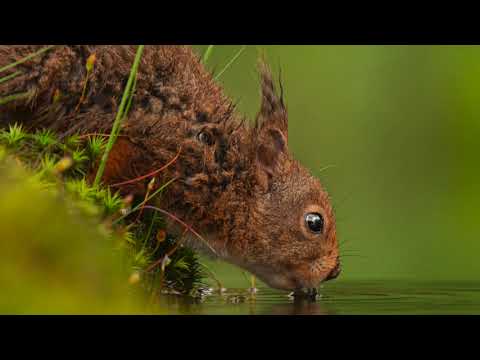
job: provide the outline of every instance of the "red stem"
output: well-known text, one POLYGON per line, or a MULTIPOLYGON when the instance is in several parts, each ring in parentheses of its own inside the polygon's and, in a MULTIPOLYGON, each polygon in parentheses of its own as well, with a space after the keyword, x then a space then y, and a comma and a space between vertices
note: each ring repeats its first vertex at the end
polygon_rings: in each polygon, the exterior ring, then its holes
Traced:
POLYGON ((149 205, 145 205, 144 208, 149 209, 151 209, 159 212, 171 218, 175 221, 182 225, 201 240, 202 241, 211 249, 213 253, 217 253, 215 251, 202 236, 198 233, 189 225, 184 222, 174 215, 165 210, 159 208, 154 206, 149 205))
POLYGON ((181 150, 180 148, 175 157, 166 164, 159 169, 142 176, 126 181, 110 185, 112 187, 116 187, 136 182, 152 176, 154 176, 167 168, 177 160, 180 154, 181 150))

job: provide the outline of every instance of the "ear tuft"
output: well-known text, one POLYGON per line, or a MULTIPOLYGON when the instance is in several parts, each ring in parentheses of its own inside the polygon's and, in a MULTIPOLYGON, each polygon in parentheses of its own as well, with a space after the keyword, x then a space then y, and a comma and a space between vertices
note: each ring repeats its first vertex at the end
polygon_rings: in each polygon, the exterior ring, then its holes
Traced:
POLYGON ((283 92, 282 86, 280 83, 281 96, 277 96, 270 69, 264 61, 259 61, 259 69, 261 81, 261 107, 257 116, 254 133, 256 144, 256 172, 258 182, 265 191, 268 191, 274 177, 279 175, 282 171, 282 166, 285 161, 288 161, 288 150, 287 146, 288 134, 288 122, 287 113, 282 96, 283 92))
POLYGON ((283 87, 280 80, 280 88, 281 92, 280 96, 277 95, 271 71, 267 64, 263 60, 259 60, 259 70, 261 82, 261 107, 256 120, 256 128, 259 130, 266 127, 274 127, 281 131, 286 139, 288 138, 288 120, 287 113, 283 98, 283 87))

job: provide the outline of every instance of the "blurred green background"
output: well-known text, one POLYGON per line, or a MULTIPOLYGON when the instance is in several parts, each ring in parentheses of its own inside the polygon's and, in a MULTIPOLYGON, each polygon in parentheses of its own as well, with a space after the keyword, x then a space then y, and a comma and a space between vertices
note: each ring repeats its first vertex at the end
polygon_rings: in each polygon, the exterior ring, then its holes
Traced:
MULTIPOLYGON (((255 67, 258 56, 263 52, 275 71, 281 68, 289 114, 289 146, 294 155, 320 178, 332 197, 338 220, 338 232, 343 255, 343 272, 338 280, 373 279, 474 280, 480 276, 480 226, 480 173, 478 160, 480 132, 480 46, 247 46, 244 51, 219 79, 225 86, 226 92, 239 102, 239 110, 253 119, 259 106, 259 85, 255 67)), ((208 61, 208 67, 218 73, 241 47, 237 46, 215 46, 208 61)), ((245 285, 245 279, 237 269, 212 261, 212 266, 228 286, 245 285)), ((199 53, 203 53, 207 46, 198 46, 199 53)))

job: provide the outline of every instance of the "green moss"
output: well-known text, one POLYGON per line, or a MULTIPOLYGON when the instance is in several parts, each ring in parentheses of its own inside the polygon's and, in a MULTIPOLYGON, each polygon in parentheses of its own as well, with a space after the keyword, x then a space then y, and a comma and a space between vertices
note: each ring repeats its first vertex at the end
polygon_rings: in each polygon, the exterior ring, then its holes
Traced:
MULTIPOLYGON (((196 254, 189 249, 181 246, 166 258, 166 254, 176 247, 176 239, 169 235, 159 238, 158 233, 165 233, 165 223, 162 215, 149 209, 138 211, 142 203, 129 203, 117 193, 113 192, 108 188, 90 185, 85 176, 88 170, 92 170, 106 142, 101 137, 83 138, 76 136, 68 138, 63 143, 50 131, 41 131, 31 134, 24 132, 20 126, 14 125, 7 130, 0 130, 0 158, 15 158, 26 170, 22 176, 26 184, 37 190, 57 196, 61 196, 71 214, 88 218, 97 230, 108 237, 114 236, 116 240, 111 246, 112 254, 118 247, 126 256, 126 272, 132 276, 130 282, 135 284, 147 294, 173 291, 177 293, 194 295, 205 285, 203 280, 206 276, 196 254)), ((166 184, 151 195, 156 196, 165 189, 166 184)), ((27 201, 22 205, 26 207, 37 204, 33 201, 27 201)), ((66 241, 76 241, 68 239, 70 235, 66 236, 66 241)))
POLYGON ((0 137, 1 141, 5 143, 5 145, 9 147, 10 148, 18 148, 26 137, 26 133, 23 130, 21 125, 13 124, 15 125, 10 125, 8 131, 2 131, 2 133, 0 133, 0 137))

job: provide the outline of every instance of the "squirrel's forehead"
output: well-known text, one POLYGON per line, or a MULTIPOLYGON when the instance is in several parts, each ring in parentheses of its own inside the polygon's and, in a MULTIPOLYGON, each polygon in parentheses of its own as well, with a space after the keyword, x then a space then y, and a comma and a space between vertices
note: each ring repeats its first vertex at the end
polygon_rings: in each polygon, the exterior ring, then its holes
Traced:
POLYGON ((315 177, 306 169, 300 165, 295 167, 295 171, 292 171, 287 174, 283 174, 281 181, 284 184, 279 187, 282 188, 288 188, 290 189, 289 193, 299 200, 307 198, 320 200, 326 197, 326 193, 319 179, 315 177))
POLYGON ((330 207, 330 200, 329 195, 325 189, 323 187, 318 179, 313 179, 315 180, 310 183, 310 187, 307 193, 307 202, 312 202, 310 203, 316 204, 324 208, 330 207))
POLYGON ((318 181, 306 181, 302 183, 297 182, 292 191, 288 192, 287 196, 289 196, 291 201, 299 206, 303 207, 307 205, 314 205, 324 207, 329 204, 329 199, 328 195, 324 190, 321 185, 318 181))

